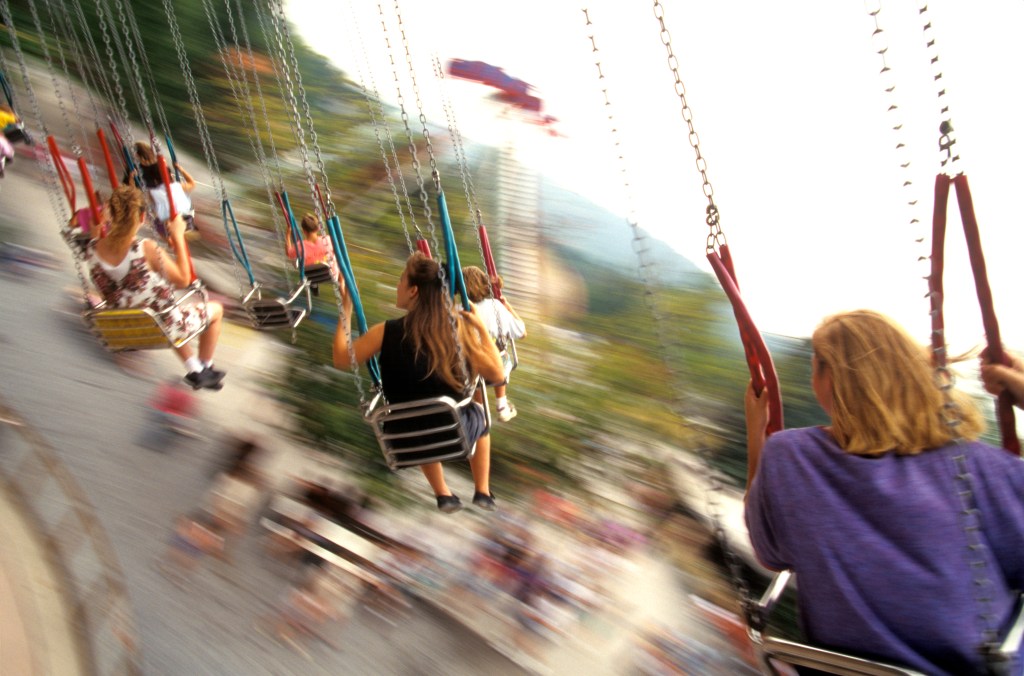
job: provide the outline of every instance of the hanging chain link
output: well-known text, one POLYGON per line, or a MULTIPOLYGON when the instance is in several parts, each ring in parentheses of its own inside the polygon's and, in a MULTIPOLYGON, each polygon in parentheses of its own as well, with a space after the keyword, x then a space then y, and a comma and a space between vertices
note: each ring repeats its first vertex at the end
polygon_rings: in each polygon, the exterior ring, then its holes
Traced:
POLYGON ((940 118, 938 147, 940 152, 940 166, 944 167, 949 166, 946 172, 950 175, 955 175, 958 161, 960 160, 959 154, 954 152, 953 147, 957 142, 954 136, 954 129, 952 123, 947 91, 943 85, 943 75, 936 43, 936 39, 932 36, 934 31, 927 4, 923 4, 919 9, 919 14, 924 23, 923 30, 927 49, 930 55, 929 61, 932 68, 932 79, 938 88, 937 96, 940 106, 939 114, 940 118))
MULTIPOLYGON (((144 86, 143 78, 139 66, 138 58, 135 53, 135 43, 129 23, 130 8, 126 10, 125 3, 120 0, 114 0, 123 33, 125 38, 124 45, 127 50, 127 61, 135 78, 128 77, 136 96, 141 116, 149 134, 151 145, 155 151, 159 152, 160 145, 156 137, 154 124, 144 86)), ((164 2, 165 10, 168 6, 168 2, 164 2)), ((139 49, 143 50, 143 46, 139 42, 139 49)))
MULTIPOLYGON (((440 85, 442 105, 445 113, 450 137, 452 142, 467 202, 467 207, 475 222, 475 236, 481 261, 486 261, 482 235, 479 229, 483 226, 482 213, 478 204, 472 179, 460 132, 458 128, 454 108, 444 89, 445 77, 443 68, 439 58, 435 55, 433 59, 434 73, 440 85)), ((486 284, 487 297, 491 302, 497 333, 497 338, 504 346, 505 334, 499 304, 494 298, 492 284, 486 284)))
POLYGON ((61 86, 56 71, 43 27, 34 0, 28 0, 29 9, 38 37, 40 45, 54 89, 54 92, 65 128, 72 150, 78 158, 82 155, 82 150, 77 141, 68 111, 61 93, 61 86))
MULTIPOLYGON (((717 252, 728 243, 721 228, 719 210, 714 201, 714 191, 707 173, 707 163, 701 151, 693 120, 693 114, 686 97, 686 90, 679 71, 679 61, 673 51, 670 34, 665 22, 664 8, 659 0, 654 0, 653 9, 660 28, 660 38, 667 51, 667 62, 674 79, 674 89, 681 102, 681 114, 688 127, 688 140, 695 153, 697 169, 701 176, 703 193, 709 202, 706 208, 706 222, 709 228, 706 246, 708 253, 717 252)), ((739 557, 731 546, 723 524, 720 499, 725 490, 722 482, 711 467, 712 448, 703 445, 699 452, 704 461, 701 466, 707 471, 706 478, 708 482, 707 498, 709 513, 715 533, 725 557, 728 569, 744 612, 753 608, 756 602, 752 597, 739 557)))
MULTIPOLYGON (((955 384, 955 376, 947 361, 948 349, 945 335, 937 335, 939 345, 933 351, 936 381, 943 395, 943 414, 957 447, 953 455, 961 509, 961 519, 967 546, 968 566, 972 572, 982 638, 981 652, 987 657, 996 655, 999 650, 998 618, 995 611, 993 595, 993 582, 988 577, 989 562, 985 554, 988 549, 982 533, 981 515, 975 495, 974 479, 968 465, 967 446, 959 431, 962 413, 952 394, 955 384)), ((955 175, 960 155, 954 152, 955 139, 947 93, 942 81, 943 77, 934 31, 927 4, 923 4, 918 10, 923 23, 923 32, 932 70, 932 79, 938 88, 937 97, 940 103, 940 119, 939 135, 940 166, 950 176, 955 175)), ((932 316, 941 315, 943 298, 936 294, 932 299, 932 316)))
POLYGON ((699 144, 699 137, 694 127, 692 110, 687 102, 685 86, 679 72, 679 62, 672 48, 671 37, 664 20, 664 8, 659 0, 654 0, 654 14, 659 23, 661 40, 667 51, 667 62, 675 81, 675 91, 680 100, 682 116, 688 127, 688 140, 695 153, 695 161, 696 167, 701 176, 703 192, 708 201, 706 209, 706 222, 710 229, 706 246, 708 252, 717 251, 727 243, 720 225, 720 214, 714 200, 714 191, 707 174, 707 163, 702 154, 699 144))
MULTIPOLYGON (((114 82, 116 97, 110 100, 115 101, 118 107, 117 114, 121 117, 116 122, 118 127, 122 128, 129 144, 133 144, 134 140, 132 132, 125 93, 116 67, 112 67, 110 71, 114 82)), ((117 63, 114 53, 110 26, 113 22, 112 14, 107 15, 110 11, 103 0, 96 0, 97 15, 107 56, 107 63, 113 64, 117 63)), ((117 42, 119 52, 123 51, 121 43, 117 42)))
MULTIPOLYGON (((22 76, 24 86, 28 96, 33 115, 44 135, 49 137, 49 132, 33 87, 25 58, 7 0, 0 0, 0 13, 8 30, 22 76)), ((67 223, 71 217, 70 207, 65 205, 56 167, 41 143, 35 143, 35 153, 38 164, 43 168, 48 187, 47 194, 55 216, 61 224, 67 223)), ((82 268, 83 262, 83 255, 77 247, 71 247, 76 273, 82 287, 83 299, 87 296, 89 286, 82 268)))
MULTIPOLYGON (((50 25, 53 31, 54 43, 61 66, 77 124, 78 130, 78 137, 72 136, 73 147, 78 146, 76 154, 81 157, 89 146, 82 147, 79 143, 84 141, 88 137, 84 124, 85 117, 80 110, 76 88, 72 79, 70 70, 63 46, 62 36, 68 37, 70 45, 74 44, 72 39, 73 33, 67 30, 65 26, 59 25, 59 19, 52 6, 50 0, 42 0, 50 21, 50 25)), ((80 56, 76 61, 81 73, 82 61, 80 56)), ((86 92, 90 91, 89 83, 85 80, 83 72, 83 79, 86 83, 86 92)), ((64 8, 63 2, 59 7, 64 8)))
POLYGON ((365 99, 386 174, 399 216, 407 247, 410 252, 415 250, 406 219, 406 210, 408 211, 409 219, 418 237, 423 237, 415 218, 415 213, 402 170, 386 115, 369 61, 365 44, 353 4, 348 3, 362 56, 362 63, 366 65, 367 74, 372 88, 372 95, 366 86, 361 64, 357 62, 357 72, 360 87, 365 99), (405 207, 398 193, 397 185, 401 186, 405 207), (392 162, 394 166, 394 174, 391 170, 392 162))
MULTIPOLYGON (((320 230, 323 235, 328 214, 324 213, 317 195, 317 186, 306 142, 296 95, 296 89, 301 94, 311 137, 315 138, 310 111, 301 82, 295 50, 287 29, 287 21, 282 0, 268 0, 275 43, 281 62, 284 86, 282 90, 290 110, 302 161, 315 212, 320 218, 320 230)), ((361 408, 365 409, 367 404, 364 384, 353 347, 351 320, 344 311, 341 285, 343 280, 339 279, 335 287, 338 314, 342 321, 342 329, 348 337, 348 354, 361 408)), ((330 214, 334 215, 334 208, 323 172, 323 163, 319 153, 319 147, 315 145, 320 172, 324 180, 325 201, 330 214)), ((333 252, 329 252, 329 262, 333 262, 333 252)))
MULTIPOLYGON (((437 193, 441 194, 440 175, 432 146, 428 125, 416 80, 413 61, 401 14, 398 0, 394 0, 394 10, 404 50, 411 83, 422 128, 421 132, 423 137, 431 169, 431 173, 437 193)), ((455 313, 452 294, 444 293, 445 306, 456 346, 458 366, 463 384, 463 393, 468 394, 473 387, 458 331, 459 319, 455 313)), ((412 140, 412 133, 408 126, 408 118, 403 109, 403 117, 409 137, 421 196, 432 241, 435 251, 439 251, 436 231, 431 215, 428 198, 415 153, 415 145, 412 140)), ((443 289, 454 288, 454 280, 448 280, 444 265, 438 265, 439 275, 443 289)), ((395 74, 396 84, 398 80, 397 70, 395 74)))

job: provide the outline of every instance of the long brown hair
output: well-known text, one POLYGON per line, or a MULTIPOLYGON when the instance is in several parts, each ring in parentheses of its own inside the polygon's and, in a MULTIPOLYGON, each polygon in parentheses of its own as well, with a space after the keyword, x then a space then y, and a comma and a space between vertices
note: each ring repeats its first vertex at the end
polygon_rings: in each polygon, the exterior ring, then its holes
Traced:
POLYGON ((983 419, 970 399, 962 393, 952 391, 956 407, 948 412, 944 410, 944 397, 935 380, 935 372, 926 349, 916 343, 903 329, 881 314, 866 309, 829 316, 819 325, 812 338, 814 370, 828 369, 832 379, 832 435, 847 453, 870 455, 891 451, 906 456, 945 446, 959 436, 965 439, 977 439, 984 427, 983 419), (955 433, 947 422, 947 415, 955 416, 960 422, 955 433))
POLYGON ((146 212, 146 203, 142 191, 130 184, 124 184, 115 189, 112 193, 108 205, 110 220, 110 229, 105 237, 113 243, 120 243, 133 237, 140 220, 140 216, 146 212))
POLYGON ((462 270, 467 294, 471 302, 478 303, 491 296, 490 282, 485 272, 480 268, 476 266, 464 266, 462 270))
POLYGON ((430 375, 436 375, 453 388, 462 391, 466 385, 464 374, 469 376, 470 382, 475 378, 469 358, 482 350, 481 337, 473 333, 455 312, 454 303, 446 297, 447 291, 441 281, 438 263, 416 251, 408 258, 404 272, 408 284, 418 289, 415 301, 408 310, 403 320, 406 338, 410 340, 417 355, 426 354, 430 375), (458 344, 453 333, 452 324, 453 318, 458 328, 458 344), (460 347, 463 358, 463 365, 459 361, 460 347))

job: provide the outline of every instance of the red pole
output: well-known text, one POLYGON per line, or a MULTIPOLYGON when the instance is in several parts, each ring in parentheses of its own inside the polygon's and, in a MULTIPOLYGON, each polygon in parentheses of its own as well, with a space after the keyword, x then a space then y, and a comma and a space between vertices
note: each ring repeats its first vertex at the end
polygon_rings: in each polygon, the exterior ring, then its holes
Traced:
POLYGON ((495 299, 500 301, 502 298, 500 287, 493 282, 498 278, 498 273, 490 245, 489 240, 485 226, 482 223, 478 228, 479 235, 483 252, 485 265, 488 275, 490 281, 491 279, 492 294, 495 299))
POLYGON ((75 189, 73 181, 65 165, 57 143, 54 137, 51 135, 47 137, 47 143, 56 167, 65 194, 73 213, 76 209, 76 204, 75 189))
POLYGON ((105 134, 102 128, 97 128, 97 135, 102 149, 110 183, 112 189, 116 189, 119 185, 111 154, 106 139, 105 134))
POLYGON ((417 249, 424 255, 428 258, 432 258, 431 251, 427 240, 423 238, 417 238, 416 243, 417 249))
MULTIPOLYGON (((177 216, 173 200, 170 178, 165 159, 162 155, 158 157, 158 165, 167 194, 169 206, 169 214, 168 223, 177 216)), ((187 245, 184 239, 182 241, 182 251, 177 253, 181 256, 186 265, 190 282, 194 282, 197 278, 187 245)))
POLYGON ((98 225, 101 221, 101 210, 95 192, 90 174, 85 159, 81 157, 77 160, 84 187, 86 192, 92 215, 94 225, 98 225))

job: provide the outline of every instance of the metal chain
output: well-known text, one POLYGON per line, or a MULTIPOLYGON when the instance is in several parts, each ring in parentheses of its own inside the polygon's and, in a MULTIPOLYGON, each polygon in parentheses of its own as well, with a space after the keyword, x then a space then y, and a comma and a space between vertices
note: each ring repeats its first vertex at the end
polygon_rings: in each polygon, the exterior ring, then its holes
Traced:
MULTIPOLYGON (((319 224, 323 233, 328 215, 323 213, 317 194, 317 187, 308 150, 306 144, 295 89, 299 90, 302 96, 307 118, 312 130, 312 122, 298 70, 298 62, 295 54, 294 45, 288 34, 286 18, 281 0, 268 0, 274 32, 274 42, 280 56, 283 73, 284 85, 282 92, 290 109, 305 174, 316 214, 322 217, 319 224), (293 71, 295 81, 293 87, 293 71)), ((354 350, 350 319, 344 311, 341 287, 342 280, 340 278, 335 285, 335 291, 338 313, 343 325, 342 329, 348 336, 348 354, 361 408, 367 404, 364 384, 354 350)), ((325 184, 325 191, 328 196, 324 198, 329 201, 329 191, 325 184)), ((329 260, 333 262, 333 250, 329 254, 329 260)), ((318 152, 318 159, 322 171, 323 165, 318 152)), ((333 204, 328 201, 329 209, 333 212, 333 204)))
MULTIPOLYGON (((892 128, 896 142, 895 149, 898 159, 898 164, 904 176, 902 187, 909 198, 906 202, 909 229, 914 233, 914 242, 923 248, 917 259, 919 265, 927 266, 930 259, 930 253, 927 249, 929 238, 922 221, 918 216, 918 211, 920 202, 910 169, 911 156, 906 135, 903 131, 904 125, 896 94, 896 83, 893 77, 893 72, 887 58, 889 46, 884 30, 881 26, 879 19, 881 8, 881 0, 865 0, 865 11, 873 19, 874 29, 871 36, 873 47, 880 58, 881 64, 879 75, 882 80, 884 93, 888 102, 887 112, 893 121, 892 128)), ((923 272, 922 277, 927 278, 927 272, 923 272)))
MULTIPOLYGON (((73 0, 72 5, 75 15, 84 37, 89 56, 82 60, 94 67, 83 66, 84 70, 91 73, 94 80, 103 91, 103 96, 111 104, 116 100, 105 70, 98 65, 103 63, 88 23, 80 0, 73 0)), ((98 127, 101 116, 97 105, 96 117, 98 127)), ((90 98, 94 94, 90 89, 90 98)))
POLYGON ((706 247, 708 252, 717 251, 723 246, 727 244, 725 236, 720 226, 720 216, 718 208, 714 201, 714 191, 707 174, 707 163, 701 152, 698 135, 693 124, 693 113, 686 99, 686 90, 679 73, 679 63, 671 44, 671 37, 664 20, 664 8, 659 0, 654 0, 654 14, 660 25, 660 36, 667 53, 667 62, 675 81, 675 91, 680 100, 682 116, 688 127, 688 140, 695 153, 695 161, 696 167, 702 178, 703 192, 709 202, 706 208, 706 222, 710 230, 707 240, 706 247))
POLYGON ((936 44, 936 39, 931 36, 934 30, 928 9, 928 4, 923 4, 919 10, 919 14, 924 22, 923 29, 927 49, 930 53, 930 63, 932 67, 932 79, 938 88, 937 97, 940 103, 940 120, 938 145, 940 153, 940 166, 945 167, 949 164, 947 171, 950 175, 955 175, 959 154, 953 152, 953 146, 956 144, 946 90, 942 85, 943 75, 936 44))
MULTIPOLYGON (((88 145, 85 141, 88 137, 88 133, 85 128, 84 121, 86 117, 80 110, 75 84, 72 79, 70 70, 62 43, 62 36, 67 37, 72 53, 72 58, 77 64, 84 83, 84 88, 90 99, 92 89, 90 81, 85 72, 82 56, 75 47, 76 41, 73 32, 66 23, 61 21, 60 17, 66 17, 66 8, 63 3, 59 3, 60 13, 55 12, 49 0, 42 0, 47 12, 54 35, 54 40, 74 112, 75 117, 79 131, 78 139, 86 146, 80 149, 83 154, 88 149, 88 145)), ((94 101, 92 110, 96 111, 94 101)))
MULTIPOLYGON (((129 144, 133 144, 134 140, 132 132, 125 93, 116 67, 110 69, 113 78, 116 95, 116 99, 112 98, 119 107, 118 114, 121 116, 117 126, 122 128, 129 144)), ((107 55, 107 63, 113 64, 117 63, 113 49, 113 44, 108 23, 113 24, 113 15, 108 16, 109 9, 103 0, 96 0, 96 4, 98 20, 104 42, 107 55)), ((117 44, 119 53, 123 54, 123 48, 119 40, 117 44)))
MULTIPOLYGON (((933 350, 936 381, 943 395, 943 416, 950 429, 956 448, 953 457, 956 469, 956 479, 961 508, 961 517, 967 545, 968 565, 972 573, 982 637, 981 651, 986 657, 998 652, 999 646, 998 618, 995 611, 992 593, 993 583, 987 576, 989 564, 985 556, 988 549, 982 534, 981 517, 975 496, 974 479, 968 466, 967 449, 959 429, 962 414, 952 395, 956 377, 947 364, 947 343, 944 335, 939 335, 941 345, 933 350)), ((940 167, 945 168, 947 175, 954 175, 960 155, 952 151, 955 143, 946 89, 943 85, 939 57, 927 4, 920 6, 919 13, 924 23, 923 31, 933 70, 932 78, 938 88, 937 96, 940 102, 940 121, 939 134, 940 167)), ((941 313, 942 297, 932 297, 932 316, 941 313)))
POLYGON ((78 158, 82 155, 82 150, 78 143, 74 133, 70 117, 61 92, 61 88, 48 44, 34 0, 28 0, 28 5, 34 25, 38 35, 40 45, 54 89, 55 94, 68 137, 70 141, 72 150, 78 158))
MULTIPOLYGON (((248 82, 249 69, 245 68, 242 53, 238 51, 239 37, 230 0, 224 0, 229 26, 236 48, 241 76, 243 94, 251 121, 254 134, 259 168, 264 178, 274 231, 278 242, 278 251, 282 261, 288 288, 297 287, 300 282, 292 283, 291 267, 286 255, 287 243, 286 232, 290 226, 279 212, 274 195, 274 177, 269 165, 259 128, 248 82)), ((251 65, 251 74, 260 105, 264 124, 267 134, 272 156, 277 167, 278 180, 283 189, 283 183, 274 135, 261 84, 254 54, 246 27, 242 3, 236 0, 235 7, 239 17, 246 55, 251 65)), ((250 145, 254 141, 250 135, 250 145)))
MULTIPOLYGON (((7 0, 0 0, 0 13, 7 28, 15 53, 33 114, 44 135, 50 136, 39 103, 32 86, 25 57, 23 53, 7 0)), ((65 204, 55 165, 40 143, 35 143, 35 153, 37 161, 44 170, 48 186, 47 194, 55 215, 60 223, 67 223, 71 217, 70 207, 62 208, 65 204)), ((81 285, 83 297, 87 295, 89 287, 82 269, 83 255, 77 247, 71 246, 76 272, 81 285)))
MULTIPOLYGON (((422 128, 422 132, 436 190, 441 192, 440 176, 433 150, 424 109, 416 81, 412 57, 401 14, 398 0, 394 0, 394 10, 405 53, 411 83, 422 128)), ((444 293, 445 306, 456 346, 459 371, 464 385, 463 393, 467 394, 473 386, 458 332, 459 320, 455 313, 453 299, 451 293, 444 293)), ((436 231, 431 215, 428 198, 415 153, 415 145, 412 140, 412 133, 403 107, 403 118, 410 141, 410 147, 413 152, 413 160, 428 225, 435 251, 439 251, 436 231)), ((449 283, 454 285, 454 280, 448 280, 444 265, 438 265, 439 275, 443 289, 448 287, 449 283)), ((398 79, 396 70, 395 77, 397 85, 398 79)))
MULTIPOLYGON (((161 128, 166 135, 170 136, 170 128, 159 94, 159 90, 155 81, 139 28, 133 12, 130 10, 126 12, 127 26, 135 43, 138 47, 140 61, 153 98, 153 107, 155 111, 161 128)), ((159 150, 159 143, 154 138, 154 149, 159 150)))
POLYGON ((179 64, 185 79, 186 87, 196 121, 201 143, 208 168, 211 175, 211 181, 221 200, 227 200, 227 194, 216 158, 202 106, 198 96, 198 90, 188 60, 183 40, 171 0, 162 0, 163 5, 168 21, 179 64))
MULTIPOLYGON (((449 134, 452 141, 469 211, 475 221, 475 236, 481 261, 486 261, 486 257, 480 228, 483 227, 482 214, 478 204, 467 157, 463 146, 461 133, 458 128, 454 109, 444 87, 445 75, 439 58, 434 54, 433 63, 435 76, 439 83, 442 104, 448 125, 449 134)), ((505 334, 499 304, 494 298, 492 284, 488 283, 486 287, 488 300, 490 298, 497 331, 497 337, 504 345, 504 338, 505 334)))
POLYGON ((365 44, 353 4, 349 2, 349 7, 362 55, 362 60, 366 65, 368 75, 373 91, 372 96, 366 87, 361 66, 357 61, 357 73, 361 90, 364 95, 388 182, 396 205, 409 252, 415 251, 404 212, 408 209, 409 219, 419 238, 423 236, 415 219, 415 214, 405 181, 386 115, 369 61, 365 44), (389 160, 389 154, 404 197, 405 209, 399 196, 396 183, 389 160), (380 136, 383 127, 384 139, 380 136))
MULTIPOLYGON (((159 145, 155 133, 155 129, 141 73, 135 51, 134 42, 129 25, 128 15, 131 9, 126 11, 123 0, 114 0, 125 38, 124 43, 127 50, 127 59, 126 63, 130 65, 135 78, 128 78, 140 107, 140 113, 148 131, 151 145, 155 151, 159 151, 159 145)), ((169 5, 165 2, 165 9, 169 5)), ((141 42, 138 47, 142 48, 141 42)))
MULTIPOLYGON (((709 253, 717 252, 727 243, 720 225, 720 216, 718 208, 714 201, 714 191, 707 173, 707 164, 699 145, 699 137, 693 124, 693 113, 686 98, 686 90, 679 71, 679 62, 672 48, 671 36, 666 26, 664 8, 659 0, 654 0, 653 9, 660 28, 660 38, 667 51, 667 62, 674 79, 674 89, 681 102, 681 114, 688 127, 688 140, 695 153, 696 167, 701 176, 703 193, 709 202, 706 208, 706 222, 710 229, 705 247, 709 253)), ((745 612, 755 603, 746 579, 743 575, 741 561, 731 546, 721 518, 719 499, 723 492, 722 482, 710 468, 711 451, 710 447, 702 447, 699 452, 704 459, 703 467, 707 470, 709 515, 714 525, 715 536, 721 544, 731 578, 745 612)))

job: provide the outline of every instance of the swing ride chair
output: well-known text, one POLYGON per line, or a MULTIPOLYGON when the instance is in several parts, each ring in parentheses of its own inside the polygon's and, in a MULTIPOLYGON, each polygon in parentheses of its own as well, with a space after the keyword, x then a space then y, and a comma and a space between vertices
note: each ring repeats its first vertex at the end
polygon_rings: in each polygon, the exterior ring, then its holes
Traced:
POLYGON ((196 330, 178 339, 174 339, 166 332, 164 318, 185 303, 204 305, 207 300, 206 289, 197 283, 193 283, 186 293, 179 297, 174 305, 162 311, 155 311, 149 308, 128 308, 124 309, 106 308, 104 302, 83 312, 83 318, 90 329, 110 352, 158 349, 170 347, 179 349, 205 330, 207 322, 203 322, 196 330))
POLYGON ((309 283, 310 287, 314 294, 318 291, 320 284, 330 284, 334 283, 334 277, 330 266, 326 263, 310 264, 304 268, 304 276, 309 283))
POLYGON ((480 391, 485 415, 485 431, 491 426, 486 384, 482 378, 478 378, 474 391, 458 402, 447 395, 394 404, 389 404, 379 390, 366 408, 365 419, 373 428, 388 468, 394 470, 432 463, 471 459, 475 452, 476 444, 469 441, 460 414, 467 407, 473 405, 476 392, 480 391))
POLYGON ((261 287, 257 282, 242 300, 243 307, 251 322, 253 327, 258 330, 268 330, 284 328, 293 328, 299 325, 308 314, 312 305, 310 296, 311 282, 307 278, 306 283, 300 285, 291 296, 287 298, 281 297, 266 299, 261 298, 261 287), (299 299, 304 294, 304 306, 298 303, 299 299))
MULTIPOLYGON (((874 661, 767 635, 767 622, 772 610, 782 595, 793 574, 789 569, 776 574, 758 602, 751 602, 746 609, 747 629, 748 636, 757 648, 764 668, 769 674, 781 674, 773 663, 780 662, 794 666, 813 668, 836 674, 855 676, 923 676, 920 672, 902 667, 874 661)), ((1020 650, 1024 636, 1024 593, 1018 599, 1011 621, 1002 642, 995 647, 989 657, 996 657, 995 664, 1010 664, 1012 659, 1020 650)))

